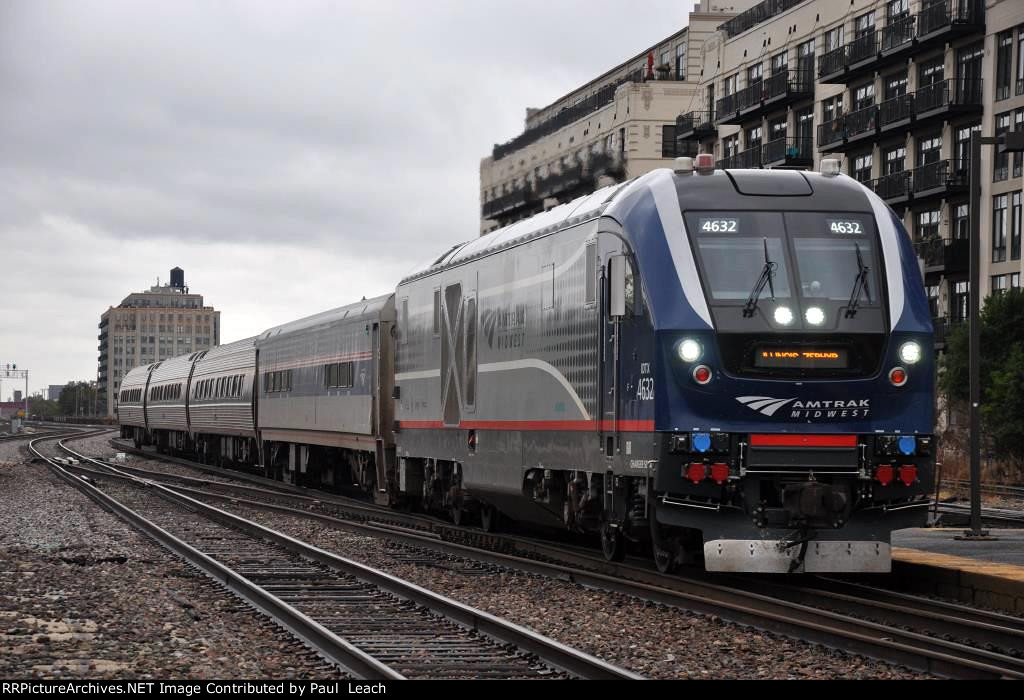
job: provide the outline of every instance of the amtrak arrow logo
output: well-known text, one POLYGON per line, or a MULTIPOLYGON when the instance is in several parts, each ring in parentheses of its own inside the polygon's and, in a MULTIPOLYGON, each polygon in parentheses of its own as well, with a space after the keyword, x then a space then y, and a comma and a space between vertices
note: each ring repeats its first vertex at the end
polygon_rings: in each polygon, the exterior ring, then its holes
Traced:
POLYGON ((795 397, 786 399, 778 399, 773 397, 759 396, 743 396, 735 398, 737 401, 751 409, 757 411, 766 416, 772 416, 782 407, 791 402, 795 401, 795 397))

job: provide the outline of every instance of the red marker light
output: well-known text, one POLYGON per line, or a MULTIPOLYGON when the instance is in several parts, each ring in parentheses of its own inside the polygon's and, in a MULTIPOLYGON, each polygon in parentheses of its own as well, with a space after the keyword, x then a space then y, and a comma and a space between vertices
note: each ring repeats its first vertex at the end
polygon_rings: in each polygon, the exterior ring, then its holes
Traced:
POLYGON ((913 465, 904 465, 899 468, 899 478, 905 486, 911 486, 917 479, 917 468, 913 465))
POLYGON ((894 471, 892 466, 887 464, 877 466, 875 473, 875 478, 881 485, 886 486, 892 482, 894 477, 894 471))
POLYGON ((706 469, 704 464, 700 463, 690 463, 686 470, 686 477, 695 484, 698 484, 706 478, 706 469))
POLYGON ((895 367, 890 371, 889 376, 890 382, 895 386, 901 386, 905 384, 908 378, 906 371, 901 367, 895 367))
POLYGON ((711 466, 711 478, 719 485, 723 484, 729 478, 729 468, 728 464, 722 463, 716 463, 711 466))
POLYGON ((705 365, 699 365, 693 369, 693 378, 698 384, 705 385, 710 382, 712 375, 711 369, 705 365))
POLYGON ((696 156, 695 162, 695 166, 699 173, 704 173, 713 172, 715 163, 713 154, 707 153, 701 153, 696 156))

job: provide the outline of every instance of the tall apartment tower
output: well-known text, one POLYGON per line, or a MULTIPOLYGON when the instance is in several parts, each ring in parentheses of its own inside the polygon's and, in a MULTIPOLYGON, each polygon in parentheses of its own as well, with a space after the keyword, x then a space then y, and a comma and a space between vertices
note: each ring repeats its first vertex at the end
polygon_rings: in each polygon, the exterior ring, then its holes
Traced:
POLYGON ((124 376, 133 367, 160 361, 178 355, 208 349, 220 344, 220 312, 204 304, 202 295, 190 293, 185 283, 184 271, 176 267, 170 271, 170 284, 153 286, 149 290, 131 294, 115 307, 110 307, 102 314, 99 326, 99 358, 97 382, 98 400, 108 416, 114 415, 117 392, 124 376))

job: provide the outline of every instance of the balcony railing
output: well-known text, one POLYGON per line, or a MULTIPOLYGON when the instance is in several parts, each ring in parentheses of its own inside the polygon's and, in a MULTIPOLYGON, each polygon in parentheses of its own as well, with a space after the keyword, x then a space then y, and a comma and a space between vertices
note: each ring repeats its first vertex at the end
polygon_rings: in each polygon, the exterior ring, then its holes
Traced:
POLYGON ((827 145, 841 143, 845 137, 845 116, 839 116, 823 123, 818 126, 818 136, 817 141, 819 149, 827 145))
POLYGON ((936 162, 921 166, 913 170, 912 180, 914 193, 918 193, 930 190, 965 187, 967 183, 967 167, 953 167, 958 161, 941 160, 936 162))
POLYGON ((729 157, 724 158, 716 162, 716 168, 721 169, 759 168, 762 164, 761 158, 762 154, 762 150, 760 146, 756 146, 729 157))
POLYGON ((915 35, 916 18, 913 16, 908 16, 901 19, 897 19, 882 29, 882 34, 881 47, 882 51, 889 51, 900 48, 913 42, 915 35))
POLYGON ((813 77, 808 71, 796 70, 791 71, 787 69, 773 75, 763 81, 763 91, 762 96, 764 100, 770 100, 788 94, 813 94, 813 77))
POLYGON ((914 93, 914 105, 915 113, 919 114, 938 109, 944 109, 953 105, 981 105, 982 93, 982 80, 961 80, 948 79, 922 87, 914 93))
POLYGON ((709 133, 715 131, 714 120, 714 113, 708 109, 701 111, 692 111, 681 115, 677 117, 675 131, 677 138, 700 138, 700 133, 709 133))
POLYGON ((872 106, 849 113, 846 117, 845 125, 846 129, 846 137, 849 138, 873 131, 877 129, 878 119, 878 105, 872 105, 872 106))
POLYGON ((743 32, 770 18, 782 13, 804 1, 802 0, 764 0, 764 1, 741 13, 719 26, 730 38, 743 32))
POLYGON ((852 64, 877 57, 879 50, 879 43, 876 29, 872 29, 861 36, 854 39, 847 47, 847 63, 852 64))
POLYGON ((926 268, 943 268, 948 272, 960 271, 967 268, 969 257, 969 241, 965 239, 956 239, 946 240, 939 238, 935 238, 916 243, 915 248, 918 256, 924 261, 926 268))
POLYGON ((740 93, 734 93, 725 96, 717 100, 716 105, 716 118, 721 119, 729 116, 739 111, 739 106, 740 93))
POLYGON ((762 163, 767 164, 788 163, 786 164, 810 163, 813 159, 811 138, 782 138, 771 141, 763 146, 762 163))
POLYGON ((824 54, 819 58, 818 67, 818 76, 819 78, 843 71, 846 65, 846 46, 841 46, 824 54))
POLYGON ((984 13, 983 3, 978 0, 941 0, 921 10, 917 16, 918 35, 923 36, 955 24, 980 24, 984 13))
POLYGON ((557 195, 561 193, 575 189, 583 181, 583 167, 582 164, 564 167, 563 172, 553 173, 546 177, 538 179, 535 188, 538 197, 543 198, 557 195))
POLYGON ((911 118, 914 114, 914 98, 913 94, 904 94, 888 100, 882 103, 879 107, 879 124, 882 127, 911 118))
POLYGON ((492 218, 503 213, 516 210, 524 206, 535 199, 535 195, 531 186, 528 184, 526 186, 496 197, 493 199, 484 203, 482 207, 482 212, 483 218, 492 218))
POLYGON ((884 199, 892 199, 908 197, 911 190, 910 186, 911 176, 911 171, 902 171, 883 176, 869 182, 868 185, 878 196, 884 199))

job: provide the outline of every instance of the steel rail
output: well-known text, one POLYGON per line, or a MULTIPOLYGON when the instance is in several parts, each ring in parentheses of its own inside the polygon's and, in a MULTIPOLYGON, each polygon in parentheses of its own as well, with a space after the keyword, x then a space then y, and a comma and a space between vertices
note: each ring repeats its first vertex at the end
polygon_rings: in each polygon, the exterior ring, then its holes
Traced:
MULTIPOLYGON (((287 535, 209 505, 162 484, 139 479, 97 459, 82 455, 59 443, 62 448, 82 459, 101 466, 118 478, 142 481, 164 498, 249 535, 274 543, 295 554, 356 578, 400 598, 414 602, 457 624, 534 655, 549 666, 586 679, 603 680, 639 680, 643 677, 503 619, 454 600, 397 577, 310 545, 287 535)), ((90 470, 94 476, 104 477, 107 473, 90 470)))
MULTIPOLYGON (((282 626, 328 660, 354 676, 362 679, 401 680, 405 677, 344 640, 293 607, 253 583, 244 577, 150 521, 92 485, 73 475, 62 466, 35 448, 36 439, 29 443, 30 451, 45 462, 57 476, 130 525, 203 572, 282 626)), ((129 475, 123 475, 124 479, 144 483, 129 475)))

